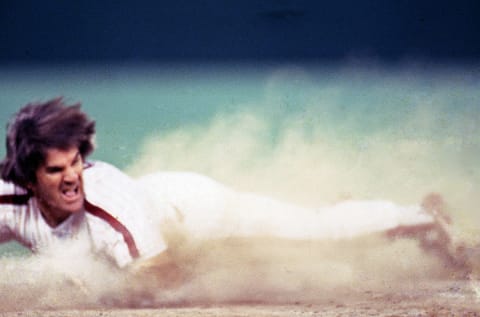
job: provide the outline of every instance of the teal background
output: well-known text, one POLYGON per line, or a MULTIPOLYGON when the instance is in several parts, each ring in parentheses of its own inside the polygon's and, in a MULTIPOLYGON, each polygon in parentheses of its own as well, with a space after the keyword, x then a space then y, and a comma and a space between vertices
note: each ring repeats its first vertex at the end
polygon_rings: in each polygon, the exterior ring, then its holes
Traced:
MULTIPOLYGON (((278 159, 278 150, 292 131, 313 150, 321 141, 342 153, 351 153, 353 162, 362 153, 368 152, 374 141, 376 150, 385 146, 385 160, 393 157, 391 142, 410 140, 435 146, 419 160, 431 163, 422 179, 440 177, 439 172, 445 171, 445 177, 456 176, 445 183, 456 184, 459 192, 449 193, 464 206, 461 215, 470 237, 475 237, 478 217, 475 211, 478 201, 479 171, 480 67, 475 63, 431 65, 409 62, 393 65, 353 60, 349 62, 324 64, 306 63, 217 63, 71 64, 57 64, 53 66, 1 66, 0 71, 0 122, 6 123, 13 113, 29 101, 44 100, 63 95, 69 103, 81 102, 85 111, 97 121, 97 149, 92 158, 108 161, 129 172, 145 154, 146 140, 181 133, 188 135, 193 145, 217 122, 226 122, 224 137, 230 137, 233 130, 242 135, 241 127, 229 125, 235 114, 248 114, 263 123, 252 139, 256 146, 236 167, 239 176, 246 173, 244 169, 278 159), (416 121, 416 113, 427 114, 428 122, 416 121)), ((173 164, 160 164, 159 169, 187 168, 216 177, 216 164, 173 164)), ((373 190, 368 196, 364 191, 358 191, 358 198, 369 198, 376 195, 397 197, 393 187, 383 192, 373 190)), ((164 157, 173 155, 168 162, 179 162, 189 155, 183 152, 153 154, 147 151, 150 156, 164 157)), ((221 134, 210 140, 210 144, 228 144, 230 139, 223 139, 221 134)), ((218 177, 223 181, 235 185, 235 178, 231 174, 218 177)), ((19 250, 17 246, 7 245, 0 252, 15 253, 19 250)), ((370 170, 372 175, 383 170, 366 164, 362 170, 370 170)), ((410 176, 402 174, 397 178, 407 183, 410 176)), ((198 161, 213 160, 212 157, 199 157, 198 161)), ((5 132, 2 128, 0 138, 4 140, 5 132)), ((5 149, 1 146, 0 153, 4 157, 5 149)))

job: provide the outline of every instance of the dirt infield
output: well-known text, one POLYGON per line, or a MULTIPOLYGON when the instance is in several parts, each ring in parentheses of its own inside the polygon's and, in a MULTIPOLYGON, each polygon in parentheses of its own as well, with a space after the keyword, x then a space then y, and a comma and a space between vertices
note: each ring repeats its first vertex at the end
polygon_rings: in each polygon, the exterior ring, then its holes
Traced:
MULTIPOLYGON (((273 241, 269 239, 257 239, 254 244, 242 240, 214 241, 193 247, 185 247, 185 255, 179 254, 179 260, 186 272, 184 282, 171 288, 159 287, 155 281, 156 275, 147 275, 147 280, 140 278, 128 279, 120 272, 112 272, 110 267, 99 263, 88 270, 83 287, 70 278, 66 278, 57 266, 55 275, 51 270, 59 259, 30 258, 26 259, 3 259, 3 271, 0 275, 0 316, 10 317, 31 316, 147 316, 336 316, 480 316, 480 282, 478 265, 473 266, 473 272, 467 276, 461 272, 449 269, 436 256, 422 251, 414 240, 390 241, 373 236, 350 241, 336 242, 309 242, 273 241)), ((77 259, 75 267, 69 260, 66 272, 85 267, 85 263, 77 259)))
POLYGON ((113 316, 133 316, 146 317, 161 316, 165 317, 176 316, 200 316, 204 317, 217 316, 233 317, 248 316, 275 316, 279 317, 288 316, 480 316, 480 303, 470 281, 432 281, 428 283, 424 283, 414 288, 393 289, 380 291, 376 290, 357 292, 345 293, 335 298, 325 299, 324 293, 320 295, 318 301, 288 303, 287 304, 239 303, 207 304, 203 303, 179 305, 162 307, 138 308, 117 308, 113 307, 74 309, 63 309, 19 310, 1 312, 0 316, 11 317, 43 316, 47 317, 62 316, 76 316, 80 317, 100 316, 104 317, 113 316))

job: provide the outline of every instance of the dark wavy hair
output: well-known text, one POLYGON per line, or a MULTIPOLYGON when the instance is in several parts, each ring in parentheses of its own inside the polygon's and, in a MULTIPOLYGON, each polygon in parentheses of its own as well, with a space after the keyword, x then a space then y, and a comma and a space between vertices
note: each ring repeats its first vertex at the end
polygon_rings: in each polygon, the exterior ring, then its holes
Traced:
POLYGON ((36 170, 45 162, 47 149, 55 149, 66 150, 74 146, 78 147, 80 153, 84 159, 94 150, 93 138, 95 134, 95 122, 89 118, 80 108, 81 104, 66 105, 62 96, 45 102, 29 103, 18 111, 9 122, 7 126, 6 147, 6 156, 0 164, 0 175, 3 180, 25 187, 36 182, 36 170))

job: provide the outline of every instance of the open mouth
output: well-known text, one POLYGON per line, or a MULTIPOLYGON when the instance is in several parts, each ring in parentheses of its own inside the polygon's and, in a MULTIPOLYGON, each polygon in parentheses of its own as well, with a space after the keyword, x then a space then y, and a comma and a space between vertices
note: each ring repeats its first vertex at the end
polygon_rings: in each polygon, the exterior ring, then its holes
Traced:
POLYGON ((80 195, 80 192, 78 184, 77 186, 73 187, 66 188, 62 189, 62 195, 63 195, 65 200, 70 201, 74 201, 78 199, 80 195))

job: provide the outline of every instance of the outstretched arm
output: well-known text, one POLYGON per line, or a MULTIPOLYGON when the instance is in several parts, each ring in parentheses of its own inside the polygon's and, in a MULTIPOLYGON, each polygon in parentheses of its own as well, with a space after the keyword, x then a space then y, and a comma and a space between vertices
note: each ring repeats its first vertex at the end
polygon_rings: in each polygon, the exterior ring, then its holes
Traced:
POLYGON ((13 228, 20 227, 18 223, 16 223, 15 219, 22 219, 22 217, 18 217, 19 212, 24 211, 30 197, 25 190, 10 183, 8 183, 0 179, 0 243, 12 240, 15 236, 13 233, 13 228))

